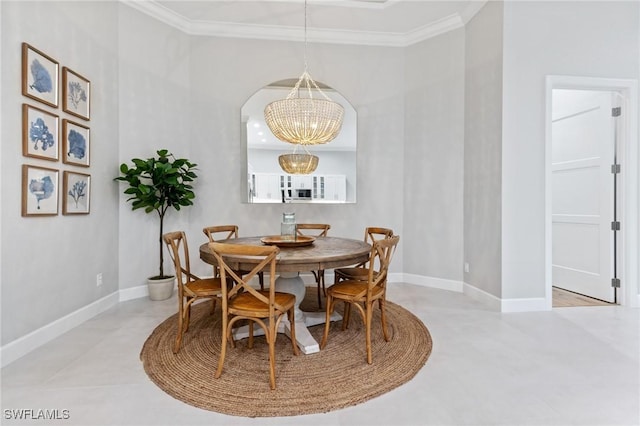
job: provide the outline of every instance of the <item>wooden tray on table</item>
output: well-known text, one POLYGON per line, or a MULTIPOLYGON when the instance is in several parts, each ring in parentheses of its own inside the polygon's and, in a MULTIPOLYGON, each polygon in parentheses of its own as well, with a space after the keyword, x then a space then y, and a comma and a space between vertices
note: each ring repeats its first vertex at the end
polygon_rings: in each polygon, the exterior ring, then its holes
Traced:
POLYGON ((275 236, 267 236, 261 238, 262 243, 269 245, 275 245, 279 247, 301 247, 310 245, 314 242, 316 238, 312 236, 298 236, 294 239, 290 237, 284 238, 279 235, 275 236))

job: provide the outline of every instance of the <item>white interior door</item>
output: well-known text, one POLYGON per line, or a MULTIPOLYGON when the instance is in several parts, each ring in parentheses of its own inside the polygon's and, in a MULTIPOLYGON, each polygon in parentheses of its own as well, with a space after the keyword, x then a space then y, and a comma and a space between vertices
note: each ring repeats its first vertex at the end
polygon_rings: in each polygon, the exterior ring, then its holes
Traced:
POLYGON ((552 279, 555 286, 610 302, 615 301, 615 290, 611 285, 614 258, 613 253, 613 233, 611 229, 614 204, 613 177, 610 166, 614 163, 615 125, 611 112, 613 93, 602 91, 570 90, 554 89, 552 109, 552 279))

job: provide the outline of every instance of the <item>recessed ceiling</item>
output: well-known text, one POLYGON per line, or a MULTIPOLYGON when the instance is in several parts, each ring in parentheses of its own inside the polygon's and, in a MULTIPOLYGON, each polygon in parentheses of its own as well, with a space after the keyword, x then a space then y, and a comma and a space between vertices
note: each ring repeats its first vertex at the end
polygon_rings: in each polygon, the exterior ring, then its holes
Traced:
MULTIPOLYGON (((307 4, 307 39, 312 42, 393 46, 405 46, 463 26, 483 7, 486 1, 378 0, 309 0, 307 4)), ((211 0, 207 1, 147 0, 140 1, 122 0, 126 4, 167 23, 189 34, 228 37, 282 40, 304 40, 304 0, 211 0)))

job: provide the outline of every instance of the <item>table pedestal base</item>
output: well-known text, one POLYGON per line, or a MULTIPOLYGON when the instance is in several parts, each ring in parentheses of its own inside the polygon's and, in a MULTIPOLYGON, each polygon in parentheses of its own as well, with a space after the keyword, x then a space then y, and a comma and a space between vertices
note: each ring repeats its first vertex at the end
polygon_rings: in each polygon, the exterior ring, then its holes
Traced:
MULTIPOLYGON (((276 279, 275 283, 277 291, 289 293, 295 295, 296 299, 295 307, 296 339, 298 346, 304 354, 309 354, 319 352, 319 344, 312 336, 307 327, 325 323, 326 312, 305 312, 300 310, 299 306, 306 293, 304 282, 297 272, 291 273, 283 273, 276 279)), ((238 340, 248 337, 248 326, 236 328, 233 333, 234 339, 238 340)), ((278 333, 284 333, 290 337, 290 323, 285 317, 281 322, 278 329, 278 333)), ((254 327, 254 336, 264 335, 264 330, 260 327, 254 327)), ((331 321, 336 321, 342 318, 340 314, 333 312, 330 318, 331 321)))

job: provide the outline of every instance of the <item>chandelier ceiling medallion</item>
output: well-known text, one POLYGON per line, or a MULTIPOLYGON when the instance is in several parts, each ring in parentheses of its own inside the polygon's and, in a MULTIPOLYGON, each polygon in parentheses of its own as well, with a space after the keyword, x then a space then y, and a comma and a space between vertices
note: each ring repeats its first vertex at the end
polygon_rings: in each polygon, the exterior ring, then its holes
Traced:
POLYGON ((264 114, 266 122, 271 131, 279 140, 298 145, 309 145, 322 144, 332 141, 339 133, 343 124, 344 108, 340 104, 333 101, 320 89, 307 70, 307 1, 305 0, 304 43, 304 72, 286 98, 272 102, 265 107, 264 114), (318 93, 323 97, 318 97, 318 93))

